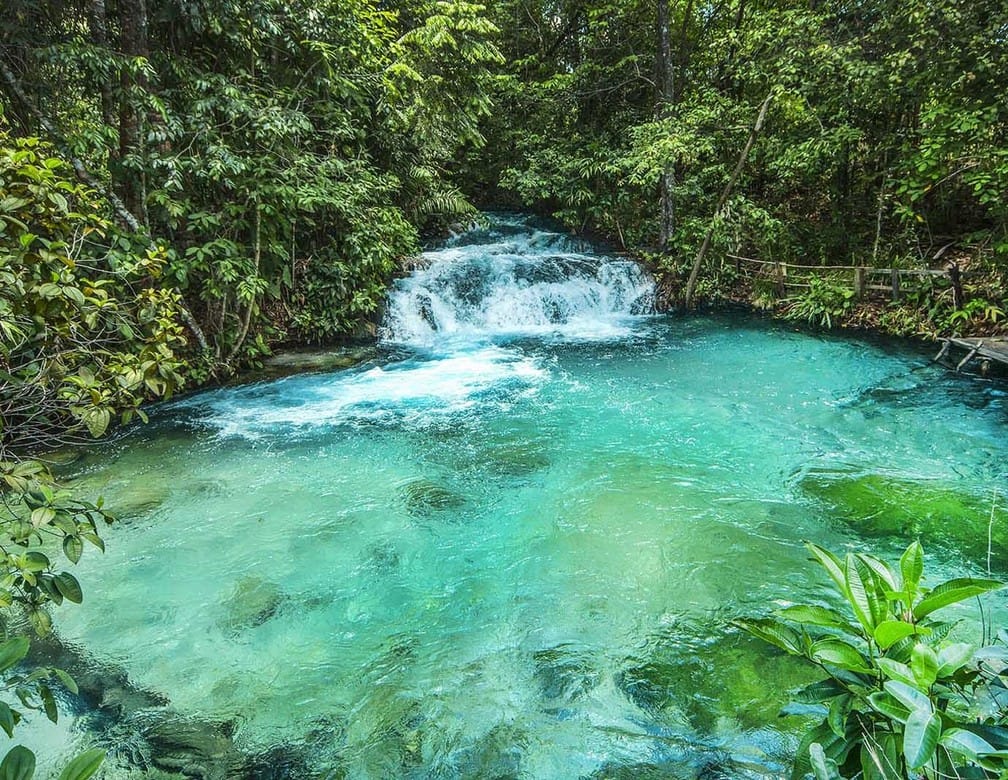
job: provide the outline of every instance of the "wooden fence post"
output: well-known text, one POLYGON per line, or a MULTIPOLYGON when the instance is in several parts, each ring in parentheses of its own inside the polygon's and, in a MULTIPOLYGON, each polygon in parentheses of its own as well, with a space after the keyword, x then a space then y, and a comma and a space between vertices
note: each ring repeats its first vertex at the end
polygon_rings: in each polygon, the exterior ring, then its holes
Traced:
POLYGON ((898 269, 892 269, 891 276, 892 296, 892 300, 897 303, 900 299, 900 274, 898 269))
POLYGON ((953 294, 953 306, 955 310, 961 310, 964 305, 964 297, 961 282, 961 272, 957 262, 953 261, 948 264, 947 270, 950 281, 953 294))
POLYGON ((865 293, 865 267, 856 267, 854 270, 854 290, 855 298, 859 300, 863 298, 865 293))

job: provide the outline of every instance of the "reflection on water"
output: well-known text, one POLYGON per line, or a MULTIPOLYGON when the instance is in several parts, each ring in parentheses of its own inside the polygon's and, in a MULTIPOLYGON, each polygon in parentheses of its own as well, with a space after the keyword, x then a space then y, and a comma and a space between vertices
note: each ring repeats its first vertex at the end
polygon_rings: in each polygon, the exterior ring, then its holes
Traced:
MULTIPOLYGON (((954 496, 957 514, 990 514, 990 490, 1004 481, 1006 454, 1004 395, 928 367, 915 355, 734 320, 646 316, 649 282, 635 269, 514 218, 455 241, 393 292, 386 333, 404 359, 199 395, 166 408, 120 450, 78 464, 78 488, 101 493, 130 520, 108 531, 108 554, 84 561, 85 606, 58 614, 62 634, 126 669, 134 685, 168 695, 173 712, 230 727, 229 740, 282 777, 327 768, 346 778, 774 777, 786 764, 802 719, 775 717, 789 689, 808 681, 808 670, 726 627, 731 616, 762 612, 789 600, 828 597, 825 582, 806 560, 803 538, 838 549, 867 539, 884 556, 899 552, 907 523, 868 516, 867 503, 896 514, 915 485, 928 485, 913 505, 954 496), (984 405, 958 403, 960 391, 984 396, 984 405)), ((951 571, 980 571, 974 544, 917 523, 933 565, 951 571)))

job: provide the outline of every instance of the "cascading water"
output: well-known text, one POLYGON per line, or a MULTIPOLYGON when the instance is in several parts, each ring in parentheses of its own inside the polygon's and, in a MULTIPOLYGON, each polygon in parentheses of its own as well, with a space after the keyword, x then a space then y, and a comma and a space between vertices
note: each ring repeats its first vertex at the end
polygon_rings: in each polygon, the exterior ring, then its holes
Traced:
MULTIPOLYGON (((910 532, 926 544, 929 576, 984 573, 992 485, 1004 484, 1008 450, 1004 392, 938 371, 911 351, 798 333, 737 317, 650 317, 652 284, 640 269, 519 218, 505 218, 455 238, 391 291, 378 358, 358 367, 206 392, 159 408, 149 424, 87 456, 73 468, 81 495, 102 495, 124 521, 105 530, 107 553, 82 560, 83 607, 60 607, 54 620, 65 642, 87 650, 94 668, 109 669, 110 690, 96 692, 61 736, 34 725, 18 733, 56 763, 94 741, 111 749, 108 780, 140 780, 148 767, 185 769, 190 777, 507 778, 554 780, 641 777, 720 780, 781 778, 804 723, 801 714, 777 718, 790 689, 811 680, 808 670, 729 627, 730 619, 798 601, 831 603, 825 580, 810 568, 802 539, 837 549, 853 545, 896 558, 910 532)), ((991 539, 996 574, 1008 571, 1008 520, 998 503, 991 539)), ((1004 595, 988 614, 1005 623, 1004 595)))
POLYGON ((381 333, 384 341, 415 346, 443 345, 454 340, 473 340, 521 335, 550 336, 572 339, 612 338, 628 334, 632 317, 652 312, 654 303, 654 283, 637 264, 589 253, 586 246, 557 234, 530 227, 525 219, 497 220, 488 227, 461 234, 441 249, 424 254, 425 268, 398 282, 391 293, 381 333))

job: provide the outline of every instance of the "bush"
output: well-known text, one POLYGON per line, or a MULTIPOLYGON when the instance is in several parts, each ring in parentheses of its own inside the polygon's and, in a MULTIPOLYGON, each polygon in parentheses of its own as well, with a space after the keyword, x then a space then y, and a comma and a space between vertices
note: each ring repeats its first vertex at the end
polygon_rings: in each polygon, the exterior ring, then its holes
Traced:
POLYGON ((850 313, 854 305, 855 293, 851 287, 827 278, 809 276, 809 289, 800 295, 786 300, 785 316, 789 319, 806 321, 811 324, 829 328, 833 327, 833 323, 850 313))

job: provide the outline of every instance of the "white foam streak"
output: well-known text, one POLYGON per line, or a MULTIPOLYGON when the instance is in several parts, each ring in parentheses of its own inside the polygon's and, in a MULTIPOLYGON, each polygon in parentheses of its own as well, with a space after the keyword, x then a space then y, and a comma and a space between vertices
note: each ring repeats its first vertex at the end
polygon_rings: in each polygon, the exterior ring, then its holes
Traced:
POLYGON ((477 350, 426 359, 416 359, 374 368, 354 374, 338 373, 325 378, 314 375, 201 396, 194 401, 208 413, 204 420, 226 436, 242 436, 253 438, 272 432, 331 427, 335 425, 409 421, 421 425, 435 418, 484 405, 502 406, 533 390, 548 376, 532 359, 499 347, 487 346, 477 350))

